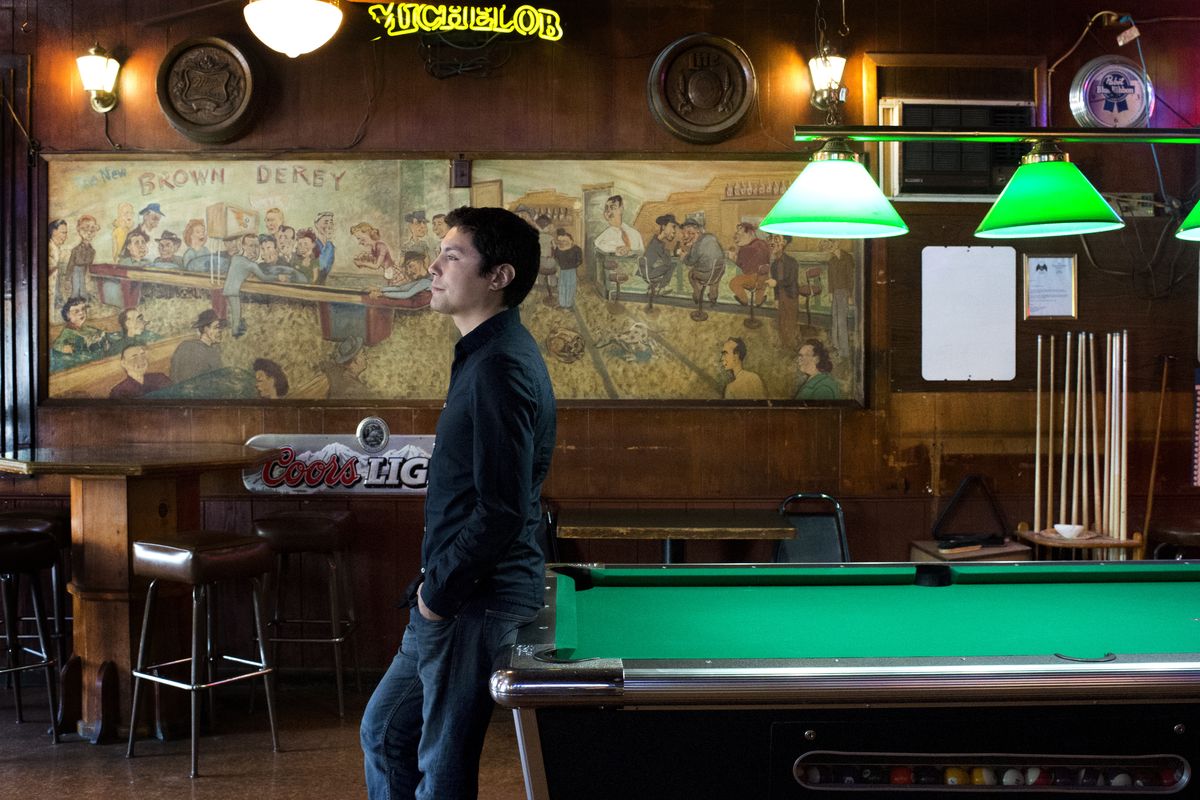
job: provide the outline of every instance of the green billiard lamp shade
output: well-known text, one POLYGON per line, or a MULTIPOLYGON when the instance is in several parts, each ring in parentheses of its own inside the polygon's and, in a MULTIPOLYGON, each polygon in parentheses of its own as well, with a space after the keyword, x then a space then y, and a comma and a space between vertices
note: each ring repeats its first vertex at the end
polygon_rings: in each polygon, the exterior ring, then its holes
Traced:
POLYGON ((844 140, 831 140, 821 148, 759 225, 764 232, 811 238, 874 238, 902 235, 909 229, 844 140))
POLYGON ((1036 238, 1101 232, 1122 228, 1125 224, 1081 172, 1053 142, 1037 142, 1030 153, 1022 159, 1022 163, 976 230, 975 235, 982 238, 1036 238))
POLYGON ((1200 241, 1200 203, 1197 203, 1186 217, 1175 235, 1179 239, 1191 241, 1200 241))

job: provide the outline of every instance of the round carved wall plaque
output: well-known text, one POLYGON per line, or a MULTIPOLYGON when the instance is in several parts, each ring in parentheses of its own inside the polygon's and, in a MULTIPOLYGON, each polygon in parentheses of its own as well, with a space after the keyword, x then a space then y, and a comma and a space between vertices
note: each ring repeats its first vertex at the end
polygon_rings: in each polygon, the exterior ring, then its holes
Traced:
POLYGON ((648 77, 647 90, 651 110, 657 121, 674 135, 689 142, 712 143, 724 140, 733 134, 743 122, 754 102, 757 88, 754 69, 747 55, 737 44, 723 37, 701 33, 686 36, 667 46, 657 57, 648 77))
POLYGON ((205 143, 219 143, 233 140, 247 131, 252 120, 251 103, 255 83, 250 64, 244 54, 230 42, 216 37, 202 37, 185 40, 173 47, 160 66, 157 78, 157 95, 160 106, 173 127, 190 140, 205 143))

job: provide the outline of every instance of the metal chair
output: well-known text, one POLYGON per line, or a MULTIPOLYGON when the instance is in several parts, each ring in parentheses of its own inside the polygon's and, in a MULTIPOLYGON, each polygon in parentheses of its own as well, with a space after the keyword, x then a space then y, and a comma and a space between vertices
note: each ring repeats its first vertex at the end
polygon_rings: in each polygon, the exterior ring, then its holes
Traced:
POLYGON ((842 508, 836 499, 826 493, 796 493, 785 499, 779 506, 779 513, 788 519, 796 533, 793 538, 780 541, 777 546, 774 560, 778 563, 831 563, 846 562, 850 560, 842 508))
POLYGON ((42 604, 39 573, 53 566, 57 557, 57 546, 52 535, 44 531, 14 529, 0 533, 0 579, 5 629, 6 667, 0 669, 0 674, 12 675, 12 679, 17 722, 23 722, 20 677, 23 671, 41 669, 45 671, 50 712, 50 731, 52 742, 58 743, 57 727, 55 723, 57 676, 45 628, 45 616, 42 604), (23 576, 28 584, 38 646, 37 650, 21 645, 18 636, 18 618, 19 582, 23 576), (36 655, 37 660, 28 664, 21 663, 24 654, 36 655))
POLYGON ((198 746, 200 715, 200 692, 232 682, 262 677, 265 684, 273 752, 279 749, 275 715, 274 671, 267 652, 262 605, 262 576, 273 568, 273 559, 269 545, 260 538, 209 531, 196 531, 134 541, 132 567, 135 575, 150 578, 135 668, 127 756, 133 758, 137 727, 141 682, 146 680, 190 692, 191 705, 191 778, 198 777, 198 746), (230 677, 219 678, 213 674, 214 652, 209 604, 215 582, 248 578, 252 583, 252 602, 258 661, 223 654, 224 660, 252 668, 230 677), (154 603, 161 580, 192 586, 191 656, 185 658, 147 665, 154 603), (186 682, 165 678, 160 672, 165 668, 187 664, 190 679, 186 682))

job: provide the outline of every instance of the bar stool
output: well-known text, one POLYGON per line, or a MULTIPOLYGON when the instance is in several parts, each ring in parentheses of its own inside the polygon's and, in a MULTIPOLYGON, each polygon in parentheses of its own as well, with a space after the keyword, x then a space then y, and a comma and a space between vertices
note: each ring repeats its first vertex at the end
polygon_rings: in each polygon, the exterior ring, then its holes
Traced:
MULTIPOLYGON (((270 638, 275 654, 279 643, 330 644, 333 650, 339 717, 345 717, 342 646, 353 634, 358 624, 345 563, 354 516, 348 511, 319 512, 278 512, 254 519, 255 533, 269 544, 277 558, 272 616, 267 625, 277 634, 270 638), (281 615, 284 587, 284 577, 288 570, 288 557, 294 554, 301 558, 306 553, 320 554, 328 566, 330 615, 328 619, 303 619, 305 591, 301 589, 300 617, 292 618, 281 615), (326 637, 304 636, 303 624, 329 624, 330 635, 326 637), (298 636, 280 636, 280 627, 301 625, 298 636)), ((351 640, 351 655, 354 660, 356 689, 361 693, 361 681, 356 650, 351 640)))
POLYGON ((3 612, 5 621, 7 665, 0 673, 12 675, 17 722, 23 722, 20 676, 23 671, 45 669, 50 715, 50 731, 52 742, 58 743, 57 727, 55 723, 57 678, 45 628, 45 617, 41 598, 40 573, 53 565, 57 557, 57 548, 54 538, 47 532, 40 530, 24 530, 14 527, 0 533, 0 578, 3 612), (23 647, 19 642, 17 621, 19 593, 19 581, 24 576, 28 585, 39 650, 23 647), (38 660, 29 664, 21 664, 23 654, 36 655, 38 660))
MULTIPOLYGON (((67 627, 74 619, 69 613, 70 604, 66 589, 69 572, 71 540, 70 511, 55 509, 21 509, 0 511, 0 534, 16 530, 25 531, 40 531, 50 534, 54 539, 57 550, 56 558, 50 567, 51 591, 51 605, 49 618, 53 620, 53 631, 51 635, 55 642, 58 665, 64 665, 72 649, 71 645, 72 637, 68 634, 67 627)), ((33 634, 19 634, 20 638, 36 638, 33 634)), ((30 622, 31 617, 21 617, 21 622, 30 622)))
POLYGON ((273 670, 265 648, 261 577, 272 569, 271 549, 259 538, 211 531, 196 531, 138 540, 133 544, 133 573, 151 579, 148 589, 135 669, 127 757, 133 758, 141 681, 147 680, 190 692, 191 778, 198 777, 199 692, 220 685, 261 676, 264 680, 273 751, 278 751, 273 670), (222 659, 255 668, 230 677, 215 679, 212 673, 213 651, 211 620, 208 609, 212 586, 216 581, 251 579, 254 622, 259 660, 255 661, 222 654, 222 659), (154 602, 160 580, 192 586, 191 657, 146 665, 154 602), (188 663, 191 682, 185 683, 163 677, 158 673, 161 668, 188 663), (206 666, 207 682, 202 682, 201 666, 206 666))
POLYGON ((1181 560, 1187 557, 1200 557, 1200 521, 1193 520, 1179 524, 1163 524, 1151 526, 1147 537, 1149 541, 1155 543, 1152 553, 1153 559, 1172 559, 1181 560))

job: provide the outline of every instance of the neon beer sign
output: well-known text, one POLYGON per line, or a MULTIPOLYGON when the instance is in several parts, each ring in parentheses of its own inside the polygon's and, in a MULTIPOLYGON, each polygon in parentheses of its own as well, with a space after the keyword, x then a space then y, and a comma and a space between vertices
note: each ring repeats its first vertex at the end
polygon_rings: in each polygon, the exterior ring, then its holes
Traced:
POLYGON ((442 33, 460 31, 471 31, 537 37, 551 42, 562 39, 563 31, 559 14, 552 10, 522 4, 509 12, 507 5, 481 7, 416 3, 374 3, 367 9, 373 20, 384 28, 387 36, 399 36, 417 33, 442 33))

